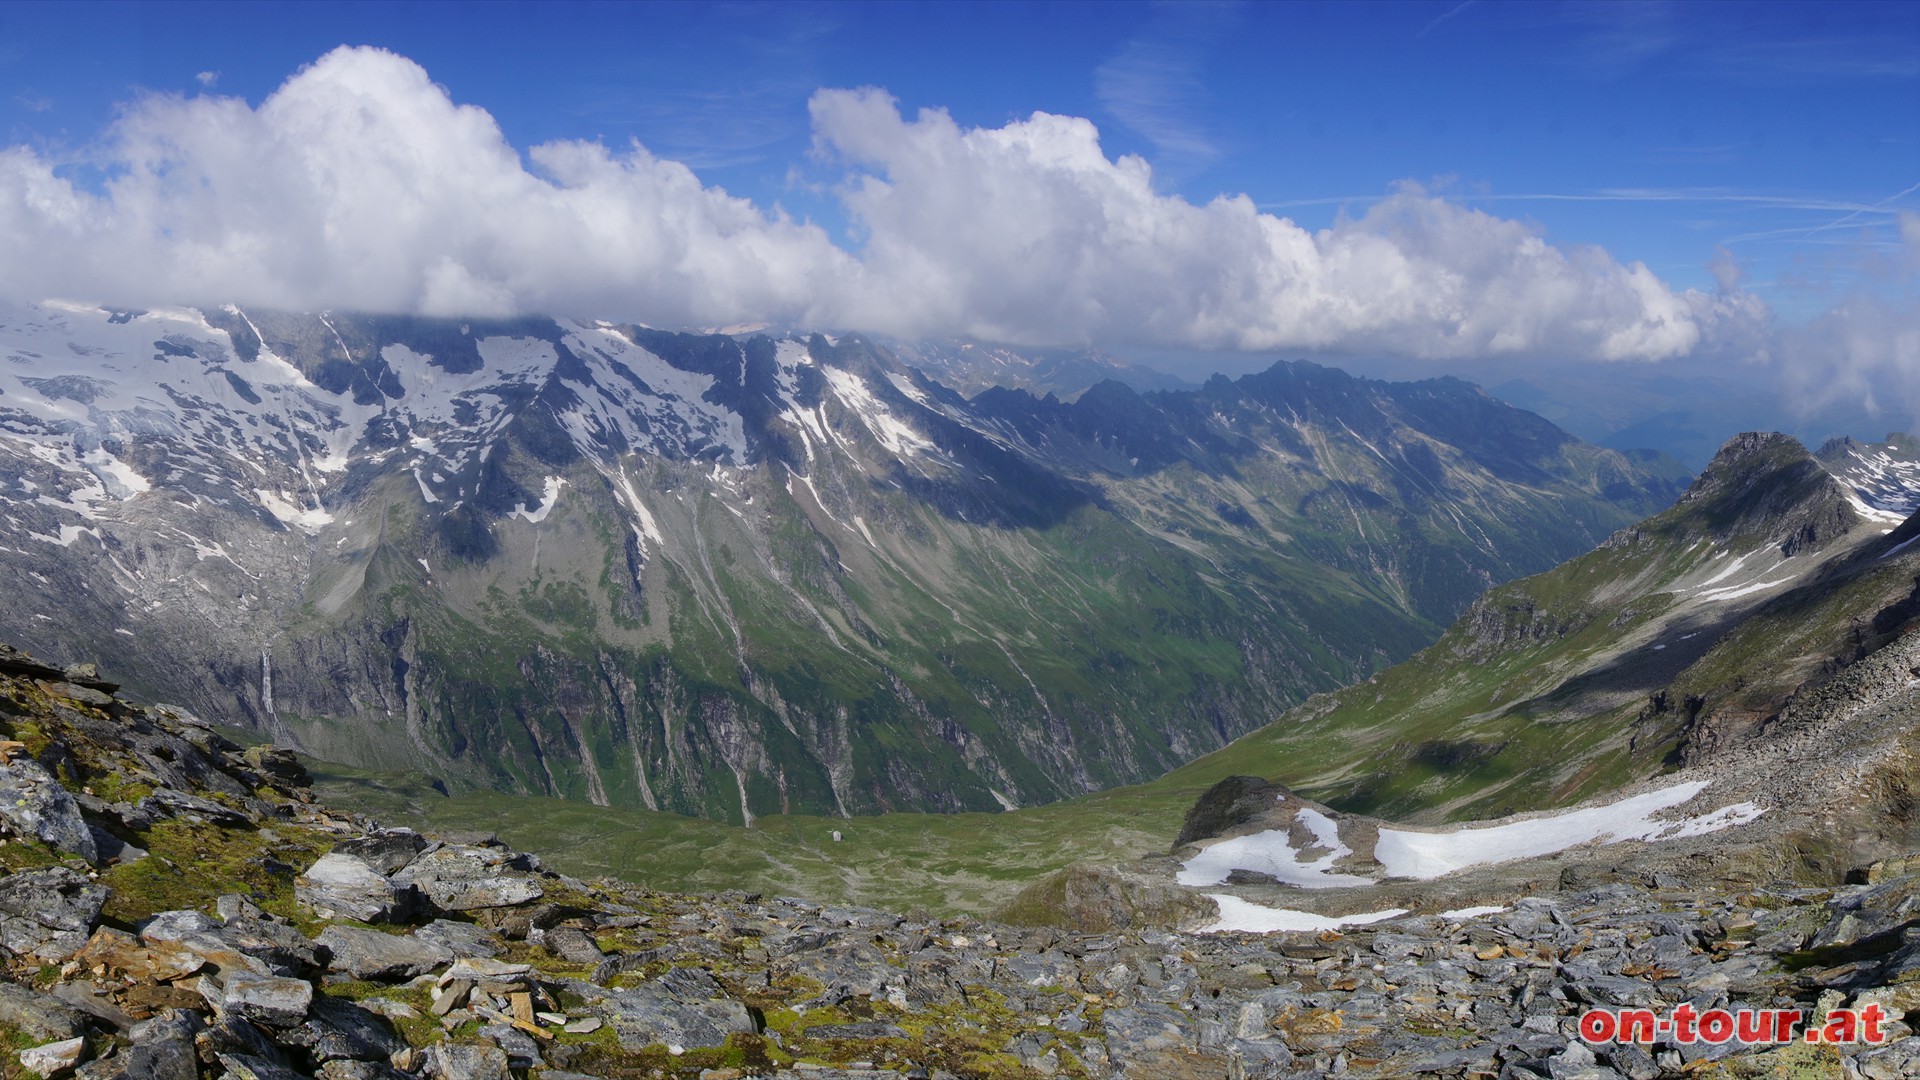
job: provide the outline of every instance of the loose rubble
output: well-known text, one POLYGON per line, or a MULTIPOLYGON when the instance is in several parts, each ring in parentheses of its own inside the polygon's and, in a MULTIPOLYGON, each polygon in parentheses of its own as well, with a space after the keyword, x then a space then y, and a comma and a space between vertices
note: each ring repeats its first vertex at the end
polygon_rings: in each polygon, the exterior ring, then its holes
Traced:
POLYGON ((177 710, 140 708, 14 655, 0 671, 0 734, 11 740, 10 777, 45 777, 40 798, 0 805, 1 1033, 13 1038, 8 1074, 138 1080, 495 1080, 592 1076, 807 1080, 960 1077, 1582 1077, 1825 1075, 1879 1078, 1920 1074, 1920 859, 1884 861, 1837 888, 1692 889, 1666 874, 1623 871, 1592 887, 1540 891, 1474 917, 1411 916, 1325 933, 1074 932, 963 919, 933 920, 742 893, 692 897, 566 877, 488 838, 425 836, 316 805, 297 761, 265 748, 244 749, 177 710), (1833 1008, 1878 1003, 1894 1018, 1883 1047, 1586 1046, 1575 1023, 1589 1005, 1669 1007, 1798 1007, 1815 1019, 1833 1008), (49 829, 50 782, 69 798, 75 816, 49 829))

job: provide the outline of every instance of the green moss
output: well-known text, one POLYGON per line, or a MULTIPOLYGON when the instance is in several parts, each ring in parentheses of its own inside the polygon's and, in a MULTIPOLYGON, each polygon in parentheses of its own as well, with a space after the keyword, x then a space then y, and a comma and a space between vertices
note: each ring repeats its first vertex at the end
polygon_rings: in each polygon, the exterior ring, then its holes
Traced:
POLYGON ((176 818, 157 823, 152 829, 134 834, 137 843, 151 854, 145 859, 109 868, 100 877, 112 892, 102 915, 124 926, 161 910, 208 909, 216 897, 232 892, 245 896, 270 913, 289 918, 304 930, 317 929, 310 916, 299 909, 293 896, 293 877, 332 845, 332 836, 284 825, 273 830, 279 839, 269 843, 254 827, 228 828, 176 818))

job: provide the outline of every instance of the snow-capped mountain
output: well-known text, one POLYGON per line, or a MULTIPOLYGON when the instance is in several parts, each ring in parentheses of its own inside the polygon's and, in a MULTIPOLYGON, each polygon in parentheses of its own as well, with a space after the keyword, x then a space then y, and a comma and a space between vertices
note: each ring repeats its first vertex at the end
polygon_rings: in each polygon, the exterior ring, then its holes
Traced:
POLYGON ((689 333, 544 318, 480 321, 224 310, 111 311, 48 303, 0 312, 0 570, 9 592, 0 631, 43 655, 99 657, 135 677, 135 689, 344 762, 410 766, 446 780, 744 820, 766 812, 989 808, 1048 799, 1152 775, 1267 721, 1293 703, 1414 652, 1489 583, 1550 566, 1672 498, 1671 483, 1454 380, 1388 385, 1301 363, 1190 392, 1141 393, 1106 381, 1071 403, 995 388, 965 399, 867 341, 689 333))

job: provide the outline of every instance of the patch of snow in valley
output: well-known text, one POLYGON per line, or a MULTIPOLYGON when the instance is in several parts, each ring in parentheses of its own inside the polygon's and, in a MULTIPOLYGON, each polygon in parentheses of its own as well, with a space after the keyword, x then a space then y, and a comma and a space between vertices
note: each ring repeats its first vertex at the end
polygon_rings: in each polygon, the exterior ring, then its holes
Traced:
POLYGON ((1336 917, 1323 916, 1307 912, 1259 905, 1227 894, 1207 894, 1220 908, 1220 919, 1202 928, 1199 932, 1222 932, 1233 931, 1257 933, 1285 932, 1318 932, 1338 929, 1343 926, 1371 924, 1406 914, 1406 909, 1393 909, 1336 917))
POLYGON ((1723 807, 1705 815, 1673 821, 1657 821, 1652 815, 1687 802, 1709 786, 1705 781, 1691 781, 1624 799, 1605 805, 1499 825, 1434 832, 1382 828, 1373 853, 1390 877, 1433 879, 1467 867, 1549 855, 1591 842, 1612 843, 1630 840, 1654 841, 1694 836, 1750 822, 1763 812, 1749 802, 1723 807))
POLYGON ((1504 912, 1509 909, 1503 905, 1488 905, 1484 906, 1472 906, 1440 912, 1437 917, 1444 919, 1462 920, 1480 917, 1504 912))
MULTIPOLYGON (((1388 827, 1380 828, 1371 854, 1384 870, 1383 878, 1433 879, 1470 867, 1551 855, 1590 843, 1610 844, 1628 840, 1655 842, 1704 835, 1751 822, 1765 812, 1752 802, 1733 803, 1699 815, 1663 821, 1654 816, 1691 801, 1709 786, 1705 780, 1681 783, 1603 805, 1501 824, 1428 831, 1388 827)), ((1304 807, 1295 819, 1314 836, 1306 850, 1297 849, 1288 830, 1271 830, 1212 843, 1184 862, 1175 879, 1186 887, 1218 886, 1235 870, 1267 875, 1284 884, 1309 890, 1374 885, 1374 878, 1336 872, 1334 864, 1353 853, 1341 838, 1336 820, 1304 807)), ((1310 922, 1321 917, 1214 896, 1222 905, 1221 929, 1329 929, 1339 923, 1310 922)), ((1496 908, 1467 908, 1442 915, 1463 918, 1502 910, 1496 908)))
POLYGON ((1353 853, 1339 838, 1337 822, 1305 806, 1297 813, 1297 820, 1313 834, 1315 842, 1308 850, 1323 850, 1327 853, 1311 861, 1302 861, 1303 852, 1295 848, 1288 830, 1270 830, 1212 843, 1183 864, 1175 880, 1186 886, 1206 886, 1222 884, 1235 869, 1270 875, 1280 882, 1305 888, 1334 888, 1370 884, 1372 879, 1332 871, 1335 861, 1353 853))

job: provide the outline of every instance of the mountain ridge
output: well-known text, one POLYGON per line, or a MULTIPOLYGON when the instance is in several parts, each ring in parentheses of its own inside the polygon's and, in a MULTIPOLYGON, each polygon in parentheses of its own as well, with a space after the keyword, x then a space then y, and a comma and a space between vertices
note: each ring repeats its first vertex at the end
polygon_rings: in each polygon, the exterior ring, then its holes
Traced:
POLYGON ((968 401, 860 339, 705 336, 564 320, 441 320, 240 311, 109 313, 72 306, 17 311, 0 321, 0 487, 10 512, 0 570, 23 599, 3 627, 36 649, 104 656, 151 692, 339 761, 417 760, 452 785, 538 792, 738 820, 781 810, 987 809, 1047 800, 1156 774, 1419 644, 1492 580, 1554 563, 1671 496, 1669 481, 1455 383, 1386 385, 1300 365, 1182 395, 1102 389, 1070 405, 1004 393, 968 401), (194 641, 191 661, 164 660, 146 641, 194 641))

